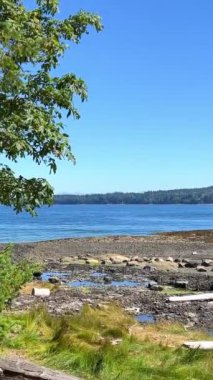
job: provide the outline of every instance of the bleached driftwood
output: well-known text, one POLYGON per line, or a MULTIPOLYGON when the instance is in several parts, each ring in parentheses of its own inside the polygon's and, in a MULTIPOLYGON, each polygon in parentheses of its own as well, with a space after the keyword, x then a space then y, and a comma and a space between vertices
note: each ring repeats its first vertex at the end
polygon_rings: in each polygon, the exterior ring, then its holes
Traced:
POLYGON ((44 297, 49 297, 50 295, 50 289, 46 288, 33 288, 32 290, 32 294, 33 296, 44 297))
POLYGON ((196 349, 209 350, 213 350, 213 341, 186 341, 188 342, 184 342, 183 346, 187 347, 191 349, 196 349))
POLYGON ((41 380, 39 379, 46 380, 82 380, 72 375, 70 375, 70 376, 58 371, 51 370, 21 359, 17 357, 3 357, 5 358, 0 358, 0 367, 5 375, 7 374, 11 374, 12 376, 17 376, 22 375, 27 377, 25 378, 41 380))
POLYGON ((171 302, 175 302, 192 301, 198 301, 209 300, 213 300, 213 293, 204 293, 202 294, 187 295, 181 296, 172 296, 167 299, 171 302))

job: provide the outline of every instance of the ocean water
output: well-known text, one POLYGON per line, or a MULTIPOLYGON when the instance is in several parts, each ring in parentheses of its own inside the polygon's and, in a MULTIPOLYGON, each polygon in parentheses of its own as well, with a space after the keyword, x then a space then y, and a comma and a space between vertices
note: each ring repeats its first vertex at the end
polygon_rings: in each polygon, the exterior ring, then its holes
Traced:
POLYGON ((159 232, 170 231, 206 229, 213 229, 213 205, 55 205, 51 207, 44 207, 39 210, 37 217, 32 217, 26 213, 17 215, 9 208, 0 205, 0 242, 26 242, 75 237, 103 236, 108 235, 147 235, 159 232))

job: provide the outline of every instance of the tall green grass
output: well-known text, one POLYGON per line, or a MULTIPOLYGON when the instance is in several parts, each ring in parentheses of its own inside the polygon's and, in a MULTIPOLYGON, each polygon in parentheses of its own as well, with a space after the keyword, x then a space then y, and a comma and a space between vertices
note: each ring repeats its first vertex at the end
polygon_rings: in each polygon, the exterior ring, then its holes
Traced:
POLYGON ((129 329, 136 322, 117 307, 112 305, 102 309, 95 309, 88 306, 84 307, 80 315, 74 316, 55 317, 49 314, 43 309, 39 309, 20 315, 0 315, 0 340, 2 350, 21 350, 24 354, 49 366, 79 375, 86 379, 115 380, 159 380, 163 379, 172 380, 213 380, 213 356, 212 352, 193 351, 181 348, 172 348, 147 340, 140 340, 135 336, 131 336, 129 329))

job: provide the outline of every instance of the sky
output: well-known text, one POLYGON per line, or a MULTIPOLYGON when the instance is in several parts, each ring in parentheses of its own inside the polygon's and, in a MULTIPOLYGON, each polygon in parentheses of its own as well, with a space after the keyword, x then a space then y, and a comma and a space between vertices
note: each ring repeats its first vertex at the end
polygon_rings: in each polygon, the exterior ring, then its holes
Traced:
POLYGON ((138 192, 150 190, 199 187, 212 185, 213 163, 213 27, 212 19, 213 9, 213 0, 71 0, 60 0, 60 10, 59 17, 67 17, 80 9, 91 11, 101 15, 104 26, 103 32, 99 33, 92 31, 89 35, 84 37, 78 46, 72 46, 61 62, 58 73, 74 72, 85 80, 88 86, 89 94, 88 102, 81 104, 77 102, 82 117, 77 122, 71 119, 65 120, 70 137, 73 152, 77 161, 75 166, 65 161, 58 163, 58 174, 49 176, 48 169, 43 166, 38 167, 29 160, 20 161, 18 165, 11 165, 18 172, 28 177, 37 176, 47 178, 54 187, 56 193, 101 193, 117 191, 138 192))

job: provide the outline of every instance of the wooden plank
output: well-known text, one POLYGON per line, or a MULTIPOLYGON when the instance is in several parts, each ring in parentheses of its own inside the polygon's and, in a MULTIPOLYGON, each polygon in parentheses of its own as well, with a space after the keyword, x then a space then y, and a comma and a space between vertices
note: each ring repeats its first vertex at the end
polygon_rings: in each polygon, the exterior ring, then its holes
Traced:
POLYGON ((30 379, 36 379, 41 380, 39 379, 48 380, 83 380, 81 379, 71 375, 67 375, 61 372, 48 369, 32 363, 21 359, 18 357, 3 357, 5 358, 0 358, 0 367, 3 371, 3 373, 8 373, 17 375, 21 375, 25 376, 30 379))
POLYGON ((208 350, 213 350, 213 341, 186 341, 188 342, 184 342, 183 346, 187 347, 191 349, 195 349, 208 350))
POLYGON ((180 296, 172 296, 167 299, 171 302, 179 302, 192 301, 196 301, 213 300, 213 293, 205 293, 201 294, 188 295, 180 296))

